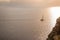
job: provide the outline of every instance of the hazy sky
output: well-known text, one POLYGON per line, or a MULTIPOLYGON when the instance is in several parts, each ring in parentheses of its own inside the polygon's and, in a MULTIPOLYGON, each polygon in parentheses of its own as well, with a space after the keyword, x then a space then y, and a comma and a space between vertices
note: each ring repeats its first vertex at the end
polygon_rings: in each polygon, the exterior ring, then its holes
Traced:
POLYGON ((47 6, 51 6, 54 5, 52 6, 56 5, 54 6, 59 5, 60 1, 60 0, 0 0, 0 1, 5 2, 10 2, 8 3, 13 2, 23 5, 28 5, 36 7, 45 6, 43 7, 47 6))

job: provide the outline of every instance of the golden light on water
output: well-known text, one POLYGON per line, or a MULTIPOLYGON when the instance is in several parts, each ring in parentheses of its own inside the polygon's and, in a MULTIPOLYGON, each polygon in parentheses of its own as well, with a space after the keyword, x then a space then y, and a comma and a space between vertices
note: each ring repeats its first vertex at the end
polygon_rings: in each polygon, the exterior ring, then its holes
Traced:
POLYGON ((59 16, 60 18, 60 7, 51 7, 49 8, 49 12, 51 15, 51 21, 53 25, 54 26, 56 22, 56 20, 59 16))

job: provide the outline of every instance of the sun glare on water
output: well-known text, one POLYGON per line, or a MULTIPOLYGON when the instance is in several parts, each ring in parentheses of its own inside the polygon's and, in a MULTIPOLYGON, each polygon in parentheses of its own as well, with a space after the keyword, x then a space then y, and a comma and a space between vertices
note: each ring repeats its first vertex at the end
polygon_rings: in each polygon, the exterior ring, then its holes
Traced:
POLYGON ((57 18, 60 17, 60 7, 51 7, 49 8, 49 12, 51 15, 51 20, 53 27, 55 25, 56 21, 57 18))

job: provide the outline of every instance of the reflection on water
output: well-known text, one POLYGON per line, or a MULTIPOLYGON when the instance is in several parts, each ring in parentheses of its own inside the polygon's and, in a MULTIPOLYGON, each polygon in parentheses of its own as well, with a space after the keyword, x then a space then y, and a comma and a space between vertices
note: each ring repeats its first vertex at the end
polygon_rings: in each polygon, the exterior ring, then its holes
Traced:
POLYGON ((51 21, 53 26, 53 28, 56 22, 56 20, 59 16, 60 18, 60 7, 58 6, 54 7, 52 7, 48 8, 49 12, 51 15, 51 21))
POLYGON ((45 11, 43 7, 41 8, 36 7, 32 8, 34 7, 26 8, 16 7, 10 6, 12 5, 6 6, 0 5, 0 40, 45 40, 46 39, 48 34, 49 34, 50 30, 50 16, 46 11, 46 9, 45 11), (47 13, 45 14, 44 15, 44 21, 42 22, 40 21, 42 13, 47 13))

